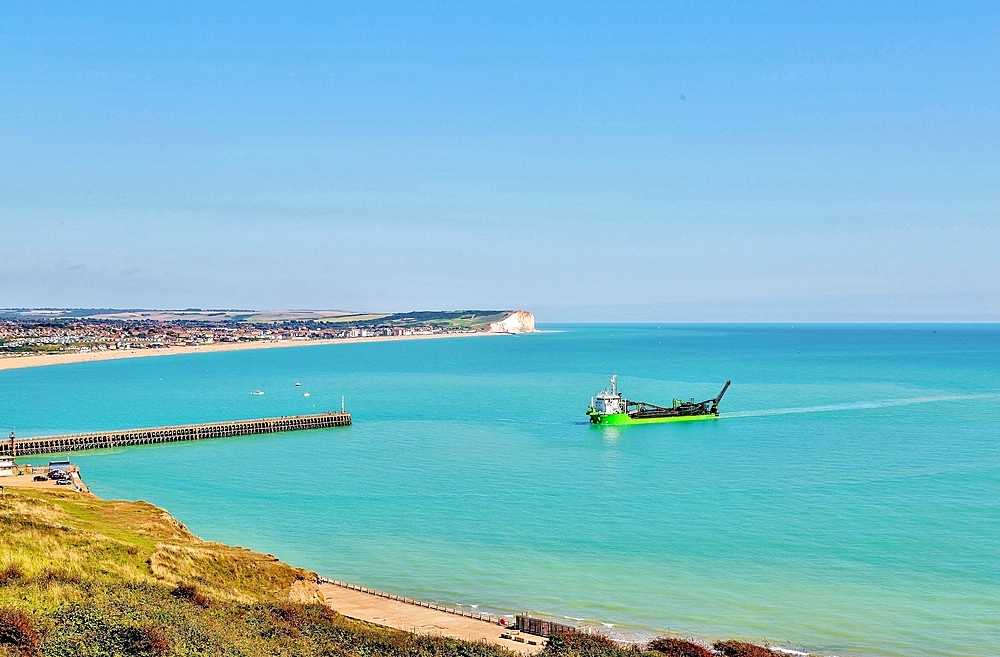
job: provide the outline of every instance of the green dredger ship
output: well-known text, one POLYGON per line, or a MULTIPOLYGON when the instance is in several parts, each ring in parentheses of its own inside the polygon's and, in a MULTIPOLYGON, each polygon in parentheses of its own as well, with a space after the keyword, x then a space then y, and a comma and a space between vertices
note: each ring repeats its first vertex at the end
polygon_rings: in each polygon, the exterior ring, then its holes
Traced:
POLYGON ((693 398, 688 401, 674 399, 671 407, 667 408, 644 402, 626 400, 616 387, 617 375, 612 375, 610 387, 593 397, 587 414, 592 424, 613 425, 685 421, 712 419, 719 417, 719 403, 732 382, 728 380, 716 398, 696 403, 693 398))

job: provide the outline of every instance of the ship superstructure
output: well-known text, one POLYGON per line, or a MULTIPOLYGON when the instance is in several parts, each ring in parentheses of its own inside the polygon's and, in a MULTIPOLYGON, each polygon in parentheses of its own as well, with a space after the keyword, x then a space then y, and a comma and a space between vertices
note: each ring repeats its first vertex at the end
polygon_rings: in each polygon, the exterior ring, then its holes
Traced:
POLYGON ((612 425, 713 419, 719 417, 719 404, 732 381, 727 381, 717 397, 697 403, 693 398, 687 401, 674 398, 671 407, 660 406, 647 402, 627 400, 617 389, 617 375, 612 375, 610 382, 610 386, 593 397, 587 413, 592 424, 612 425))

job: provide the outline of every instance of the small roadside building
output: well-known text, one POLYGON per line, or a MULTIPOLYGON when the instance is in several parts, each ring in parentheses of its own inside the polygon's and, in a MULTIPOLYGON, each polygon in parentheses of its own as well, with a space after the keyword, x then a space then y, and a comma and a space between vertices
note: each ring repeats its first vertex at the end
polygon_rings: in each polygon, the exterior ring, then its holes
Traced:
POLYGON ((17 471, 13 458, 7 457, 0 457, 0 477, 16 475, 17 471))

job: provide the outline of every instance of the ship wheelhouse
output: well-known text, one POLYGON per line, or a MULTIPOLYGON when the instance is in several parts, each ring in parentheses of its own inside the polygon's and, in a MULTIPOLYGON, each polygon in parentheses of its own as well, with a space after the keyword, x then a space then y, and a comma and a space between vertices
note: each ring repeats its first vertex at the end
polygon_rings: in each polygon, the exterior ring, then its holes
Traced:
POLYGON ((591 406, 593 413, 604 415, 622 414, 626 412, 626 402, 622 395, 616 390, 616 375, 611 377, 611 387, 598 393, 592 400, 591 406))

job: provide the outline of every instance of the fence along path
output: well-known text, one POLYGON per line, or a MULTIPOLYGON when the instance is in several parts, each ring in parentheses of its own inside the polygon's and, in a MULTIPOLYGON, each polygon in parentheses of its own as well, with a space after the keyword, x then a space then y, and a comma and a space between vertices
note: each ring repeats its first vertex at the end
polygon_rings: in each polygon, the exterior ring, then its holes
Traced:
POLYGON ((342 411, 338 412, 188 425, 77 434, 70 435, 9 440, 0 444, 0 455, 8 457, 127 446, 248 435, 265 434, 352 425, 350 413, 342 411))
POLYGON ((370 588, 363 587, 346 582, 319 577, 319 582, 333 585, 380 597, 434 610, 492 623, 504 627, 508 622, 504 616, 498 616, 484 613, 472 612, 397 595, 370 588))
POLYGON ((337 580, 331 580, 321 576, 317 578, 317 584, 328 584, 364 593, 421 607, 491 623, 505 628, 509 630, 518 630, 539 637, 548 637, 555 633, 578 632, 591 633, 591 628, 574 626, 534 617, 527 613, 514 615, 516 620, 511 621, 509 616, 495 615, 485 613, 473 612, 406 597, 337 580))

